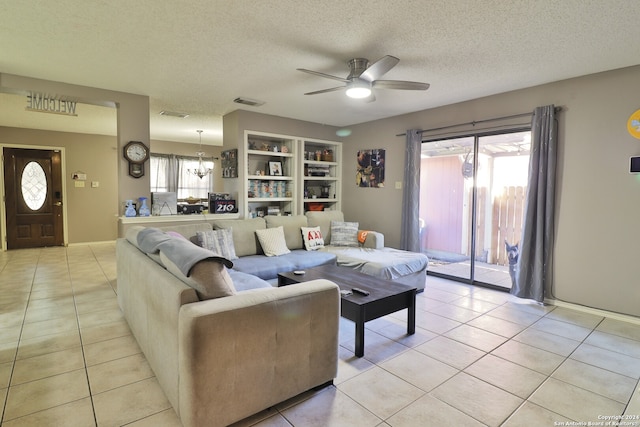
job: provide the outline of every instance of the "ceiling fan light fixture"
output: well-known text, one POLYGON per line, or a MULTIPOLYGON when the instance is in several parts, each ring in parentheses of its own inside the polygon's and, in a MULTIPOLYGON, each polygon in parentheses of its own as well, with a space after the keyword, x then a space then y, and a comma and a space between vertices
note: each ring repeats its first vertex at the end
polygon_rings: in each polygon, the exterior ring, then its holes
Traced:
POLYGON ((348 97, 356 99, 361 99, 369 97, 371 94, 371 87, 370 83, 364 81, 359 79, 355 79, 347 85, 346 94, 348 97))

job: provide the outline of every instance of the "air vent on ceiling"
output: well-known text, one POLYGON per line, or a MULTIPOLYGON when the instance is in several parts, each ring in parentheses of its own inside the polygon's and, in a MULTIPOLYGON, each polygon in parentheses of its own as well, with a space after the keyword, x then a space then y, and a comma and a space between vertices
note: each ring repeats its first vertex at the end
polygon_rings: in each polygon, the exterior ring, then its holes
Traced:
POLYGON ((189 117, 189 114, 185 113, 174 112, 170 111, 162 110, 159 114, 164 116, 168 116, 181 118, 185 118, 189 117))
POLYGON ((235 99, 234 98, 234 102, 246 105, 253 106, 260 106, 264 104, 265 104, 265 102, 251 99, 247 98, 239 97, 235 99))

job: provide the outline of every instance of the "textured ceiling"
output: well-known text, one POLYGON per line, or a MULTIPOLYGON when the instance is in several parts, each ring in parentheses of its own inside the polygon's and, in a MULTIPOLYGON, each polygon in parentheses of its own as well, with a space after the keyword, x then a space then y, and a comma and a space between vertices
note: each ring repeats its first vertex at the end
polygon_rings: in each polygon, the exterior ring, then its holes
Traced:
MULTIPOLYGON (((559 80, 640 64, 640 9, 636 0, 447 0, 293 1, 202 0, 186 2, 159 0, 113 1, 81 0, 0 0, 0 72, 150 96, 152 139, 197 142, 196 129, 204 129, 203 143, 221 143, 221 116, 239 108, 264 113, 337 126, 346 126, 559 80), (302 93, 336 86, 336 82, 296 71, 305 68, 344 77, 348 74, 347 60, 359 56, 373 61, 387 54, 399 57, 401 62, 383 77, 387 79, 423 81, 432 84, 426 92, 379 90, 375 102, 369 103, 348 99, 342 90, 308 97, 302 93), (233 103, 233 99, 240 96, 265 101, 262 107, 248 107, 233 103), (158 116, 161 110, 190 113, 189 119, 178 119, 158 116)), ((0 125, 76 131, 94 126, 100 133, 115 134, 115 113, 92 108, 74 118, 62 118, 47 114, 23 112, 24 98, 14 99, 17 95, 1 95, 0 100, 0 125), (8 112, 18 106, 19 112, 8 112)))

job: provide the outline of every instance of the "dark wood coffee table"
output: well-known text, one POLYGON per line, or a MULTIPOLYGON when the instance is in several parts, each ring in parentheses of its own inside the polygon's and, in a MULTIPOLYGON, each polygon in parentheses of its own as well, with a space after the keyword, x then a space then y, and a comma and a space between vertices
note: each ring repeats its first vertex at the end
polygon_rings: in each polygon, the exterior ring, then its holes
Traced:
POLYGON ((364 354, 364 323, 406 308, 408 309, 407 334, 411 335, 415 333, 415 308, 416 288, 388 280, 378 278, 361 273, 351 268, 332 265, 326 265, 305 270, 305 275, 297 275, 292 272, 278 274, 278 286, 282 286, 319 279, 326 279, 336 283, 343 290, 350 290, 355 287, 371 292, 367 297, 356 293, 341 297, 341 316, 355 322, 355 355, 361 358, 364 354))

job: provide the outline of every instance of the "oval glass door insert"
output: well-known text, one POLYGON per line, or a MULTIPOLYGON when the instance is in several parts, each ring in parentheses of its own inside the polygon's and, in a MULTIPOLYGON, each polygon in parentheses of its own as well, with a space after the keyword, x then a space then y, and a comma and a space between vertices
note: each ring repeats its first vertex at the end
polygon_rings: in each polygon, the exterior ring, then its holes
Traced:
POLYGON ((22 173, 21 184, 22 194, 24 201, 29 208, 35 211, 40 209, 43 205, 46 199, 47 191, 47 180, 45 172, 39 163, 31 160, 25 167, 22 173))

